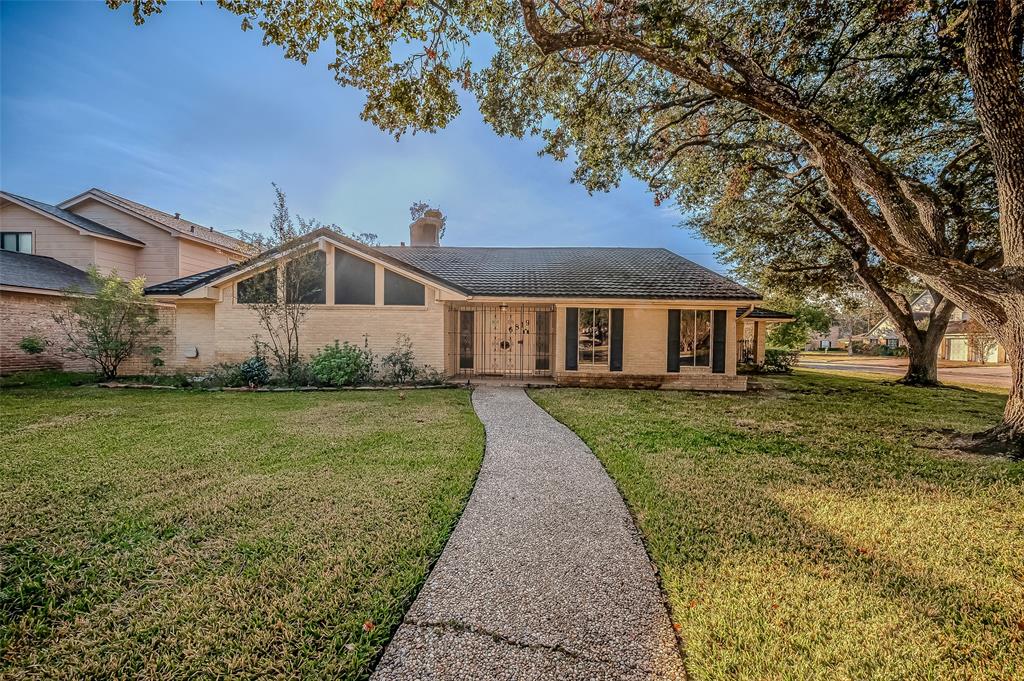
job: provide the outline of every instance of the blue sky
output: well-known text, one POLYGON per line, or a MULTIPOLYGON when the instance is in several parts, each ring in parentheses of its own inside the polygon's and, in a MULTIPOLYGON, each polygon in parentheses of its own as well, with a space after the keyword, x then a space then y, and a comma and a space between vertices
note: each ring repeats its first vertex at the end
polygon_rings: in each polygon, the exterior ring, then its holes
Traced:
POLYGON ((612 193, 591 195, 570 181, 571 165, 536 155, 540 140, 500 138, 484 124, 472 98, 465 99, 462 116, 437 134, 405 135, 399 142, 358 118, 363 93, 336 85, 322 58, 305 65, 285 60, 277 48, 263 47, 258 32, 241 32, 237 17, 210 4, 173 3, 142 27, 134 27, 128 7, 113 13, 101 3, 13 2, 0 1, 0 184, 4 190, 55 203, 94 185, 223 230, 265 228, 272 210, 272 181, 286 190, 292 211, 355 231, 377 232, 386 244, 408 239, 408 204, 423 199, 441 207, 449 217, 445 244, 493 246, 663 246, 718 271, 711 246, 678 225, 682 216, 671 206, 656 207, 643 185, 628 179, 612 193))

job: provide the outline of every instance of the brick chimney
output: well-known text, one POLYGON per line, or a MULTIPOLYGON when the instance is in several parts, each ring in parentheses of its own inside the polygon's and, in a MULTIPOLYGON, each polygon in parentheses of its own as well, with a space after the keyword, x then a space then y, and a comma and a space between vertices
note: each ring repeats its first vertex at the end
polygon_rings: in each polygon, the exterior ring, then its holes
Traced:
POLYGON ((430 209, 425 211, 423 216, 419 218, 410 225, 410 246, 431 246, 435 247, 440 246, 440 234, 442 227, 442 221, 443 217, 441 212, 435 209, 430 209))

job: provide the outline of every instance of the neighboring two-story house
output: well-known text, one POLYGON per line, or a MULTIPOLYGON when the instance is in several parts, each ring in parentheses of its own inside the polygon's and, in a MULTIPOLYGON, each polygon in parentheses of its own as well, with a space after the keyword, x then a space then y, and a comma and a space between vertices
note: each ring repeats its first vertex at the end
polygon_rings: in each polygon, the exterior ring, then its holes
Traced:
POLYGON ((22 338, 32 335, 54 338, 53 314, 59 307, 64 290, 73 286, 87 292, 89 282, 84 270, 93 265, 103 272, 115 271, 126 279, 143 277, 149 286, 244 260, 249 254, 245 243, 222 232, 95 188, 55 205, 0 191, 0 373, 33 368, 85 368, 60 359, 53 353, 27 355, 18 346, 22 338))

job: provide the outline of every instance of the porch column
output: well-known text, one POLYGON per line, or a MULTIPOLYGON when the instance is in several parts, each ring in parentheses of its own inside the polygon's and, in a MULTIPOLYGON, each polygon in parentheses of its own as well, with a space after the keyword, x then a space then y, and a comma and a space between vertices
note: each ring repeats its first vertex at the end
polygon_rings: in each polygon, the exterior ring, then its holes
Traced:
POLYGON ((754 321, 754 328, 755 360, 756 364, 760 365, 764 363, 765 354, 766 332, 766 323, 762 321, 754 321))

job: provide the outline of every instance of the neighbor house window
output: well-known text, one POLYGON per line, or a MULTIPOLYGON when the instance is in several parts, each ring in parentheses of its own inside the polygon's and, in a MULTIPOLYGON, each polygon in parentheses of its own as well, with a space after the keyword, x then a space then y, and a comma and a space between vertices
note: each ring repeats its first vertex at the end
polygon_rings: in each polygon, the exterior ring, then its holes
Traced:
POLYGON ((895 338, 887 338, 886 343, 887 347, 892 348, 897 348, 899 345, 899 340, 895 338))
POLYGON ((608 366, 610 342, 610 310, 605 308, 579 308, 578 315, 578 363, 580 367, 587 366, 608 366))
POLYGON ((236 284, 236 299, 238 303, 246 304, 273 303, 277 301, 277 268, 271 268, 241 281, 236 284))
POLYGON ((335 285, 334 303, 340 305, 375 305, 375 265, 368 261, 336 248, 335 253, 334 275, 335 285))
POLYGON ((680 310, 680 319, 679 362, 680 367, 710 367, 712 324, 711 310, 680 310))
POLYGON ((32 254, 32 234, 29 232, 2 232, 0 235, 0 246, 3 250, 32 254))
POLYGON ((285 265, 285 279, 286 299, 288 303, 307 304, 324 304, 326 300, 326 253, 318 250, 295 258, 285 265))
POLYGON ((384 285, 384 305, 411 305, 420 306, 425 305, 425 286, 389 270, 385 270, 384 285))

